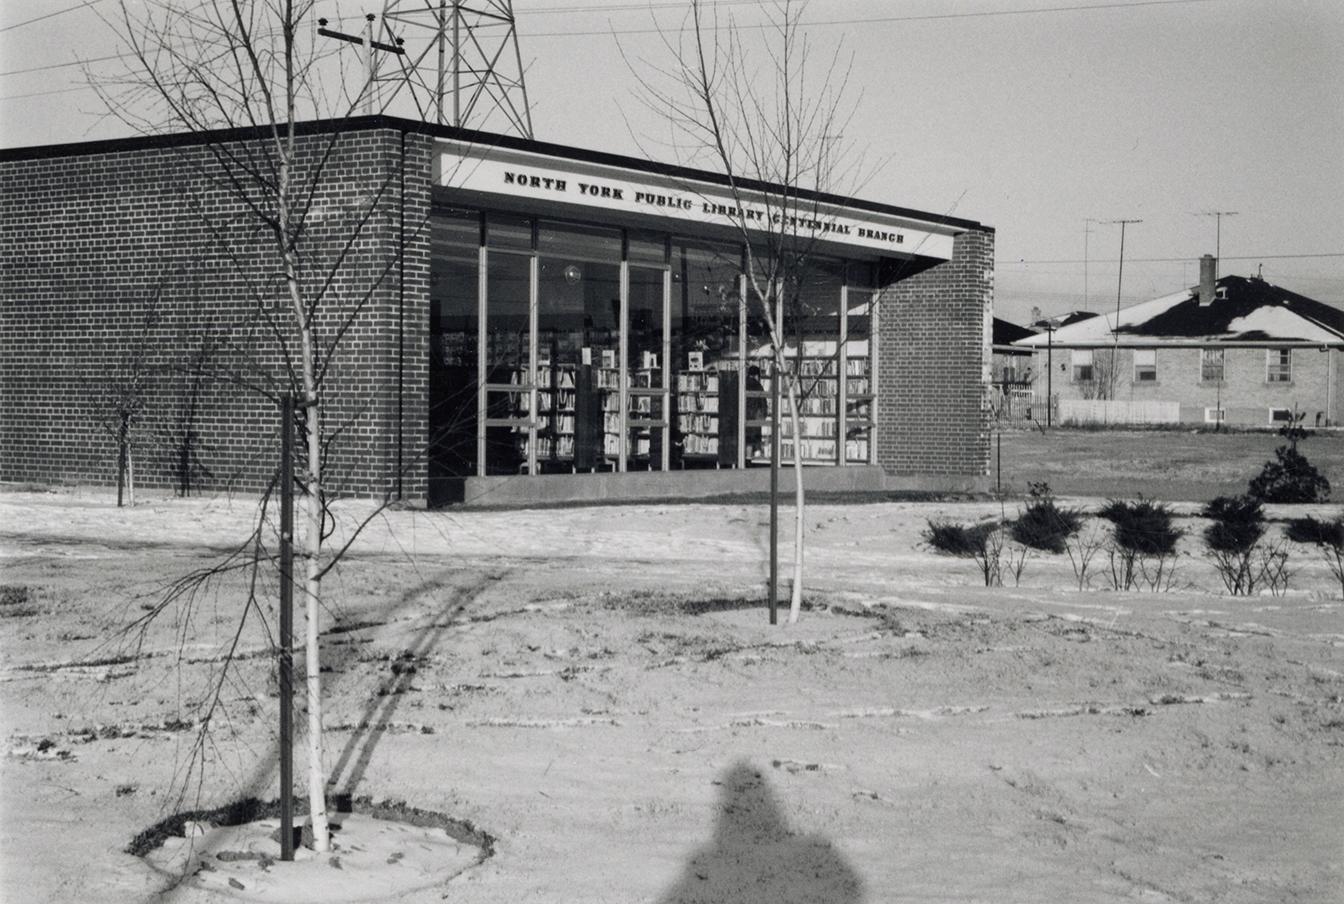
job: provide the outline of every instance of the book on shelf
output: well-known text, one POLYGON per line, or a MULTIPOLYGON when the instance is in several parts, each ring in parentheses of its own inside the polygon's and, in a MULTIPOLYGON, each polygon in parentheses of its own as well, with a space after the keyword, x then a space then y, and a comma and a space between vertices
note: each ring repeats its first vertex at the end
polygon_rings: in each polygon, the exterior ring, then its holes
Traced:
MULTIPOLYGON (((810 440, 804 439, 799 441, 798 450, 804 461, 832 463, 835 461, 836 445, 834 441, 824 440, 810 440)), ((781 459, 786 461, 792 458, 794 454, 794 445, 791 440, 780 436, 781 459)))
POLYGON ((686 434, 683 439, 683 451, 685 455, 698 456, 704 456, 717 455, 719 451, 719 439, 717 435, 686 434))
MULTIPOLYGON (((538 435, 536 445, 537 457, 539 461, 559 458, 568 459, 574 456, 574 436, 566 436, 552 437, 538 435)), ((529 453, 529 441, 524 437, 519 448, 524 459, 529 453)))

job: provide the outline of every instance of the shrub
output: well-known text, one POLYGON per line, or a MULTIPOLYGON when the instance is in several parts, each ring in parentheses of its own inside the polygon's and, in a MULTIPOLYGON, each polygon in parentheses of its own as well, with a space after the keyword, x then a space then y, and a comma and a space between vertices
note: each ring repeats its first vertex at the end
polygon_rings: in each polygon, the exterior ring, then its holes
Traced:
POLYGON ((1299 543, 1317 546, 1336 581, 1340 584, 1341 596, 1344 596, 1344 515, 1330 521, 1307 517, 1290 521, 1286 531, 1288 538, 1299 543))
POLYGON ((1113 524, 1113 543, 1108 552, 1112 585, 1116 589, 1129 589, 1138 587, 1141 581, 1154 590, 1169 589, 1174 578, 1176 548, 1183 531, 1173 525, 1171 511, 1164 505, 1140 498, 1136 503, 1110 499, 1098 514, 1113 524))
MULTIPOLYGON (((1004 543, 1004 532, 1000 523, 992 521, 971 525, 931 521, 925 534, 926 541, 937 550, 944 553, 974 560, 978 566, 987 587, 1002 585, 1002 558, 1004 543)), ((1020 579, 1021 563, 1018 563, 1015 577, 1020 579)))
POLYGON ((1260 502, 1248 496, 1223 496, 1215 499, 1204 508, 1202 514, 1213 521, 1204 531, 1204 540, 1216 569, 1228 592, 1233 595, 1250 595, 1258 584, 1267 581, 1276 594, 1286 586, 1288 576, 1286 551, 1281 543, 1263 547, 1258 545, 1265 532, 1263 510, 1260 502))
POLYGON ((1288 538, 1302 544, 1344 549, 1344 515, 1332 521, 1318 519, 1309 516, 1289 521, 1286 531, 1288 538))
POLYGON ((1204 530, 1205 543, 1213 552, 1238 553, 1249 552, 1261 538, 1265 531, 1263 509, 1259 501, 1249 496, 1222 496, 1215 499, 1204 508, 1202 515, 1214 522, 1204 530))
POLYGON ((1298 442, 1307 438, 1311 434, 1300 425, 1301 415, 1297 415, 1292 422, 1280 429, 1279 433, 1288 443, 1275 449, 1275 460, 1266 462, 1260 473, 1249 482, 1248 495, 1265 502, 1292 504, 1326 502, 1330 493, 1330 483, 1297 449, 1298 442))
POLYGON ((1087 589, 1089 585, 1089 574, 1092 562, 1096 555, 1106 547, 1107 543, 1104 532, 1099 524, 1093 522, 1085 530, 1081 529, 1069 535, 1066 539, 1066 550, 1080 591, 1087 589))
POLYGON ((1112 500, 1098 513, 1101 517, 1112 522, 1114 526, 1116 543, 1122 550, 1131 550, 1139 555, 1158 556, 1174 554, 1183 531, 1173 525, 1171 511, 1164 505, 1140 498, 1136 503, 1112 500))
POLYGON ((930 520, 925 535, 927 542, 939 552, 961 557, 971 557, 984 552, 990 535, 1000 526, 995 522, 987 522, 971 525, 966 525, 949 522, 940 522, 930 520))
POLYGON ((1011 524, 1010 531, 1014 540, 1026 547, 1057 553, 1066 551, 1068 538, 1079 531, 1083 518, 1075 511, 1060 508, 1055 504, 1048 485, 1044 483, 1032 483, 1030 487, 1030 500, 1018 519, 1011 524))

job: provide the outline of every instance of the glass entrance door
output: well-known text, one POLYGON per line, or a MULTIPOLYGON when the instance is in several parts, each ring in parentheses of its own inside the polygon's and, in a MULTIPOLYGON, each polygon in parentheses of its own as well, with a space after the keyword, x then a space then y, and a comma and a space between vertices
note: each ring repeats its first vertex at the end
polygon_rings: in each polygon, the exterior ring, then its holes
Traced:
POLYGON ((666 266, 647 266, 628 262, 628 314, 626 348, 626 399, 627 427, 624 437, 623 470, 667 470, 671 453, 668 442, 669 419, 667 369, 669 353, 668 304, 669 271, 666 266))

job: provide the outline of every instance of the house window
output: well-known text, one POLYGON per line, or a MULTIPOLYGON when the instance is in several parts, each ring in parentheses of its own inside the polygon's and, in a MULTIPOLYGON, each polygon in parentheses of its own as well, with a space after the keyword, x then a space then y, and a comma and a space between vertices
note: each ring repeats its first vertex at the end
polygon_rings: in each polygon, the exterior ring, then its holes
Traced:
POLYGON ((1225 378, 1225 366, 1224 349, 1202 349, 1200 358, 1201 368, 1201 381, 1208 383, 1222 382, 1225 378))
POLYGON ((1157 376, 1156 349, 1136 349, 1134 353, 1134 382, 1156 382, 1157 376))
POLYGON ((1204 423, 1220 424, 1226 421, 1226 414, 1225 409, 1217 408, 1210 408, 1206 407, 1204 410, 1204 423))
POLYGON ((1266 352, 1267 358, 1266 383, 1288 383, 1292 381, 1291 362, 1292 349, 1271 349, 1266 352))
POLYGON ((1281 424, 1293 422, 1293 413, 1291 409, 1281 408, 1269 408, 1269 423, 1271 426, 1281 424))
POLYGON ((1093 358, 1093 351, 1089 350, 1071 350, 1072 382, 1090 382, 1094 381, 1093 358))

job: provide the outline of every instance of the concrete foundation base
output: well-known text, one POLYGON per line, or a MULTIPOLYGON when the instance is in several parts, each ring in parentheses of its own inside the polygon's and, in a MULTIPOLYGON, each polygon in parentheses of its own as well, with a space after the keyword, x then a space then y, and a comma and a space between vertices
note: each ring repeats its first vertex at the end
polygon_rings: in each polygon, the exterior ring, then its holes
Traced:
MULTIPOLYGON (((446 481, 433 488, 434 504, 513 505, 698 498, 764 493, 769 491, 769 470, 765 468, 744 469, 478 477, 446 481)), ((876 466, 836 468, 817 467, 804 469, 804 488, 809 491, 947 493, 987 492, 990 485, 988 477, 930 476, 890 476, 876 466)), ((790 494, 794 491, 793 470, 787 467, 780 470, 780 492, 790 494)))

